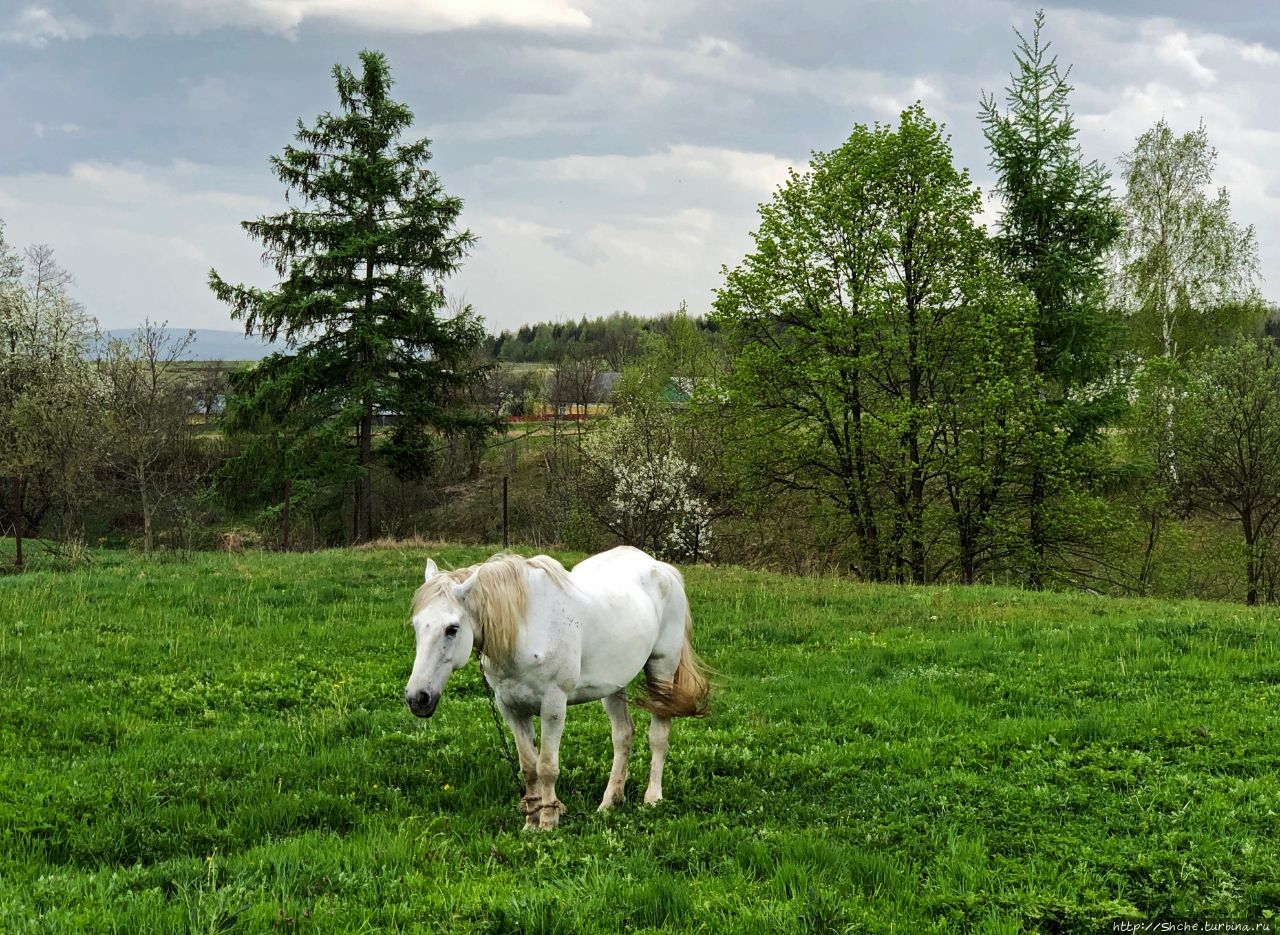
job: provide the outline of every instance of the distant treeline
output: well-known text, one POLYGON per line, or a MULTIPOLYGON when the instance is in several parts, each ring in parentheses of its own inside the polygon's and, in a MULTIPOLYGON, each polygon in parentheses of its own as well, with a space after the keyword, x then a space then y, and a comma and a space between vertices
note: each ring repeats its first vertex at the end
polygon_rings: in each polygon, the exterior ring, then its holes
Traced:
POLYGON ((544 322, 523 325, 516 331, 507 330, 486 336, 484 351, 491 360, 518 363, 556 363, 590 357, 603 361, 611 370, 620 371, 629 362, 649 349, 656 337, 669 333, 673 320, 686 317, 700 333, 718 340, 720 327, 703 316, 691 316, 683 304, 679 310, 651 318, 642 318, 626 311, 593 318, 582 317, 579 321, 544 322))

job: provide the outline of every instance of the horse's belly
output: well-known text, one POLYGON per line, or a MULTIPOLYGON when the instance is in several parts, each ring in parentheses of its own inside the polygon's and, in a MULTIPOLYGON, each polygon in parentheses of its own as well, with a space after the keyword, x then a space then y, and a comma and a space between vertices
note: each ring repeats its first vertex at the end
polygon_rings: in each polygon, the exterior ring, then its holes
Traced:
POLYGON ((646 633, 643 638, 628 645, 615 645, 611 652, 590 651, 584 650, 582 665, 577 681, 571 693, 570 703, 578 703, 601 699, 625 688, 643 669, 651 654, 653 638, 646 633))
POLYGON ((599 700, 609 696, 626 687, 629 682, 609 681, 584 681, 580 680, 569 695, 568 704, 579 704, 599 700))
MULTIPOLYGON (((505 706, 516 712, 535 715, 540 714, 543 703, 549 693, 545 686, 534 686, 517 682, 502 682, 497 686, 496 693, 505 706)), ((565 692, 567 704, 574 705, 598 700, 613 694, 619 690, 625 688, 627 683, 590 681, 586 682, 579 681, 569 690, 565 692)))

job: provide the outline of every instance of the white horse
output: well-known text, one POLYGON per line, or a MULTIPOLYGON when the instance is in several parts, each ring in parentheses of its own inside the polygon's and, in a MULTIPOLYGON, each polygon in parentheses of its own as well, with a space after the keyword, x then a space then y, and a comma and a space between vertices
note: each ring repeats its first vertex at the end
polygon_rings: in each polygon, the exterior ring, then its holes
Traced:
POLYGON ((411 620, 416 640, 416 656, 404 697, 409 708, 419 718, 433 715, 448 677, 468 661, 473 647, 480 652, 483 673, 493 689, 496 705, 515 738, 525 789, 520 805, 528 829, 554 829, 564 808, 555 791, 566 705, 601 699, 612 725, 613 763, 600 810, 622 803, 633 732, 625 688, 643 668, 648 691, 640 704, 651 712, 649 732, 651 762, 646 804, 662 798, 662 777, 672 717, 705 714, 709 683, 690 645, 691 619, 680 572, 637 549, 622 546, 581 561, 570 574, 555 558, 498 554, 483 563, 454 571, 439 571, 433 561, 426 562, 425 579, 412 600, 411 620), (541 718, 541 750, 534 737, 533 716, 541 718))

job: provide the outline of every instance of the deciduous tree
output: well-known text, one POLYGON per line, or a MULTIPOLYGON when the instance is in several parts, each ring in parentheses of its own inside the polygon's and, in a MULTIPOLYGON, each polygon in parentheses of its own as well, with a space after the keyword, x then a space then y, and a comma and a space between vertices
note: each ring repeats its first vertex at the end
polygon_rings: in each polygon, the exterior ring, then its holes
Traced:
POLYGON ((96 323, 70 295, 71 275, 57 263, 50 247, 39 245, 27 249, 21 259, 5 245, 0 231, 0 476, 7 478, 11 520, 17 542, 16 561, 21 565, 24 526, 35 527, 51 508, 60 519, 63 538, 74 535, 83 506, 95 493, 93 474, 103 434, 93 415, 99 411, 98 386, 84 356, 96 333, 96 323))
MULTIPOLYGON (((834 152, 815 154, 806 173, 795 172, 762 209, 753 253, 727 275, 716 301, 716 318, 742 346, 727 388, 744 433, 742 452, 751 474, 772 488, 806 491, 835 504, 845 514, 857 549, 853 564, 862 575, 878 579, 928 581, 943 560, 931 552, 939 536, 926 514, 936 507, 948 456, 963 457, 954 443, 948 448, 948 412, 973 400, 975 335, 982 333, 1017 342, 1025 338, 1016 314, 1004 316, 1008 328, 982 329, 982 322, 997 310, 1015 308, 1026 299, 992 264, 985 235, 975 222, 980 196, 965 173, 956 170, 943 132, 917 105, 903 112, 898 128, 856 126, 848 141, 834 152)), ((1032 401, 1031 371, 1017 372, 1018 353, 999 355, 1014 367, 1006 376, 1018 384, 1017 401, 1032 401)), ((952 483, 969 483, 953 461, 952 483)))
POLYGON ((1238 523, 1245 549, 1246 600, 1251 605, 1259 602, 1266 568, 1274 561, 1275 535, 1280 523, 1280 362, 1275 344, 1244 341, 1230 346, 1208 350, 1193 362, 1188 391, 1178 399, 1175 410, 1175 442, 1192 502, 1238 523))
POLYGON ((148 320, 127 339, 112 339, 101 362, 112 461, 122 486, 135 499, 142 519, 144 551, 151 552, 155 545, 155 521, 158 513, 184 492, 190 491, 204 473, 190 420, 192 406, 179 369, 195 336, 192 331, 172 333, 162 324, 148 320))
POLYGON ((1216 157, 1204 125, 1179 137, 1163 119, 1138 137, 1134 149, 1121 160, 1126 189, 1122 204, 1125 226, 1117 251, 1117 271, 1113 281, 1114 301, 1128 319, 1132 344, 1141 367, 1133 423, 1134 438, 1145 449, 1138 454, 1149 469, 1150 494, 1142 503, 1142 514, 1148 530, 1146 552, 1152 554, 1168 513, 1189 505, 1177 502, 1184 487, 1175 437, 1175 412, 1185 379, 1182 363, 1186 354, 1257 335, 1266 311, 1256 288, 1258 253, 1253 229, 1232 220, 1229 194, 1224 187, 1210 194, 1216 157))
POLYGON ((1123 200, 1124 232, 1119 244, 1120 267, 1115 297, 1130 319, 1136 348, 1143 355, 1176 359, 1187 352, 1253 335, 1266 312, 1257 290, 1258 250, 1253 227, 1232 220, 1229 191, 1221 186, 1210 196, 1217 156, 1203 124, 1179 137, 1163 119, 1138 137, 1135 148, 1121 159, 1126 190, 1123 200))

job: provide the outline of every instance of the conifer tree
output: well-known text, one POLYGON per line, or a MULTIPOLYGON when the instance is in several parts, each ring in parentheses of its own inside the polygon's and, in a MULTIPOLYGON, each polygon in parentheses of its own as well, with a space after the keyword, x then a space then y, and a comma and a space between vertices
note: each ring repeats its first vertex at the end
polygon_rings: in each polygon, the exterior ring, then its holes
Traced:
POLYGON ((338 64, 333 70, 340 106, 336 114, 324 113, 311 128, 298 121, 295 142, 270 162, 294 203, 285 212, 242 223, 282 280, 271 290, 229 284, 212 270, 209 284, 250 332, 272 341, 284 337, 290 350, 264 360, 251 380, 241 381, 240 412, 258 410, 269 417, 274 403, 287 398, 290 412, 308 411, 320 436, 338 440, 333 465, 354 477, 353 539, 361 542, 375 535, 371 470, 381 461, 402 477, 424 477, 443 436, 484 431, 484 419, 467 406, 463 390, 481 375, 471 361, 484 332, 469 305, 450 314, 442 281, 457 270, 475 239, 469 231, 456 229, 462 201, 446 194, 438 176, 427 168, 430 140, 401 141, 414 119, 409 107, 389 97, 393 81, 384 55, 364 50, 360 75, 338 64), (378 415, 390 413, 397 422, 388 432, 374 432, 378 415))
POLYGON ((1038 464, 1032 466, 1029 494, 1030 585, 1042 586, 1048 552, 1055 537, 1050 501, 1061 484, 1080 473, 1071 449, 1096 438, 1098 430, 1122 408, 1117 394, 1099 393, 1097 385, 1111 370, 1116 328, 1105 302, 1105 256, 1122 232, 1120 215, 1112 197, 1107 169, 1082 155, 1068 101, 1072 86, 1041 38, 1045 14, 1037 12, 1030 41, 1019 32, 1015 58, 1017 69, 1006 92, 1007 109, 1002 111, 992 95, 983 95, 981 115, 1003 211, 995 241, 1006 269, 1035 296, 1034 355, 1045 403, 1038 464))

